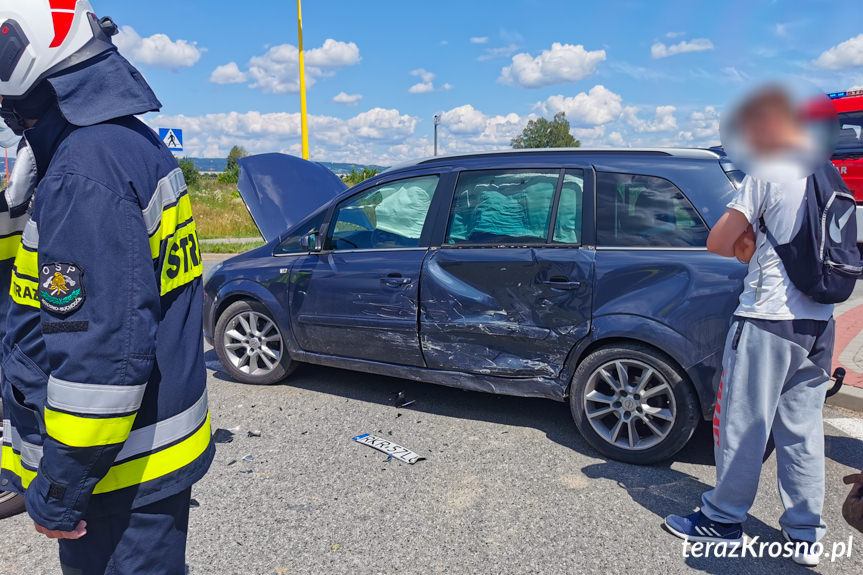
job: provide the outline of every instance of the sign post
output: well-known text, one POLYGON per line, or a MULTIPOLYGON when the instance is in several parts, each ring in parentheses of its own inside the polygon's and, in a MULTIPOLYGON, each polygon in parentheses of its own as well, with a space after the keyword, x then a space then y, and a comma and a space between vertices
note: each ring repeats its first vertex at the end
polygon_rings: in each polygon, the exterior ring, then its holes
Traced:
POLYGON ((183 137, 183 131, 179 129, 159 128, 159 136, 171 152, 184 152, 183 137))

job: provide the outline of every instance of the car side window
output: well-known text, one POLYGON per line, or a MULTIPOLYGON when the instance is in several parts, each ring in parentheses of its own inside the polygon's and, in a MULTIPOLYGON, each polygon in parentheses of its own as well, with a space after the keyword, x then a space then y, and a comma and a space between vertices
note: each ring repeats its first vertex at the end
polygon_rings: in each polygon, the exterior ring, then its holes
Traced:
POLYGON ((603 247, 649 247, 660 248, 705 247, 709 231, 691 203, 673 183, 663 178, 648 176, 612 173, 597 173, 597 245, 603 247))
POLYGON ((465 172, 459 178, 452 207, 446 243, 450 245, 499 245, 529 243, 543 243, 547 242, 554 198, 560 176, 560 170, 532 170, 497 170, 465 172))
POLYGON ((302 247, 301 242, 303 237, 312 232, 316 232, 320 231, 326 213, 325 211, 308 219, 296 227, 296 231, 287 237, 274 251, 275 255, 287 255, 305 253, 310 251, 302 247))
POLYGON ((557 243, 574 244, 581 243, 583 211, 583 199, 584 177, 583 170, 577 169, 568 169, 565 174, 556 215, 553 241, 557 243))
POLYGON ((439 182, 439 176, 433 175, 396 181, 372 188, 342 203, 336 210, 325 249, 339 250, 388 249, 418 247, 430 206, 439 182))

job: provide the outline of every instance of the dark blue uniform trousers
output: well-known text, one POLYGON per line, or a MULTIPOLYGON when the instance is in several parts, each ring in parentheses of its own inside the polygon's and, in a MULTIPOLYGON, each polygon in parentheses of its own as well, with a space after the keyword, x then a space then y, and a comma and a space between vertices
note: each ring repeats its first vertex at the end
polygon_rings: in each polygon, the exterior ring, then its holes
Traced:
POLYGON ((105 517, 85 518, 87 525, 87 534, 79 540, 59 540, 60 559, 63 575, 185 575, 185 553, 188 528, 191 487, 181 493, 146 506, 115 515, 105 517))

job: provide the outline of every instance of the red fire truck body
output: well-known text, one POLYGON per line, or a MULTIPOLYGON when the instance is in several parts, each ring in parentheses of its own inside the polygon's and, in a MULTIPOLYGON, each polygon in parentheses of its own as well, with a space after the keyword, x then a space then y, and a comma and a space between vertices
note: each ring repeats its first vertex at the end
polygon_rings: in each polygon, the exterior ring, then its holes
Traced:
POLYGON ((854 90, 829 94, 838 114, 840 125, 840 132, 838 142, 832 160, 857 200, 858 242, 863 243, 863 89, 854 90))

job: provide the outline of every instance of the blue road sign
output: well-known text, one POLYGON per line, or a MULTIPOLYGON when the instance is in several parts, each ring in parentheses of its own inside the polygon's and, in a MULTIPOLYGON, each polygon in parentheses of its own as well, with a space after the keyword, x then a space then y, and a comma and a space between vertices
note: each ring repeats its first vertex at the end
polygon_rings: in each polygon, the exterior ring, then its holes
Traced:
POLYGON ((184 151, 183 142, 183 131, 179 129, 173 129, 159 128, 159 135, 170 151, 180 152, 184 151))

